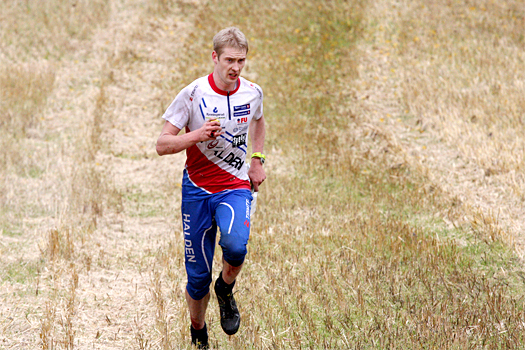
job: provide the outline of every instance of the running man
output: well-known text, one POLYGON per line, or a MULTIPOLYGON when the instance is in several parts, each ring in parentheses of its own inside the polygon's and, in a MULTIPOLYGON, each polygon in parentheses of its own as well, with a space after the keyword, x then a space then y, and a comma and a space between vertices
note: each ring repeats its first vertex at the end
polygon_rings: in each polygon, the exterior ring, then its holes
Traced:
POLYGON ((208 348, 208 338, 205 316, 210 294, 209 290, 212 279, 212 268, 217 228, 219 228, 223 267, 214 285, 220 309, 221 325, 225 333, 232 335, 238 331, 240 324, 240 316, 232 291, 238 275, 244 263, 250 231, 251 187, 256 191, 265 179, 263 146, 265 138, 265 124, 263 114, 263 94, 260 86, 240 77, 248 52, 248 43, 243 33, 234 26, 218 32, 213 39, 212 59, 214 63, 214 73, 196 80, 182 90, 168 108, 163 116, 166 121, 157 142, 156 148, 159 155, 173 154, 186 150, 187 158, 182 181, 182 220, 184 236, 185 264, 187 275, 186 298, 190 312, 192 343, 199 348, 208 348), (247 152, 248 133, 252 141, 252 153, 247 152), (178 135, 184 127, 186 133, 178 135))

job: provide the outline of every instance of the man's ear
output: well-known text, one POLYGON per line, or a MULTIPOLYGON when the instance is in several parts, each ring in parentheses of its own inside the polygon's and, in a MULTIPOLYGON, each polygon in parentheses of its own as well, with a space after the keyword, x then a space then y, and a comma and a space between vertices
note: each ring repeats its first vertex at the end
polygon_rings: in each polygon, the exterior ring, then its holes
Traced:
POLYGON ((214 52, 213 50, 212 55, 212 59, 216 65, 218 62, 218 56, 215 50, 214 52))

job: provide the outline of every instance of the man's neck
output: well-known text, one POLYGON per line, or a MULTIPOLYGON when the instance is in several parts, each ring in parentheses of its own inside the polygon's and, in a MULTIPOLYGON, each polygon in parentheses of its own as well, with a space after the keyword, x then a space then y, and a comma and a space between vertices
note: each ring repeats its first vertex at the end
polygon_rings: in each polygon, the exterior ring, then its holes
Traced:
POLYGON ((217 87, 218 88, 224 91, 230 92, 233 91, 237 88, 238 80, 237 80, 233 83, 228 85, 224 84, 222 80, 219 78, 217 73, 215 72, 214 71, 212 76, 214 81, 214 82, 217 87))

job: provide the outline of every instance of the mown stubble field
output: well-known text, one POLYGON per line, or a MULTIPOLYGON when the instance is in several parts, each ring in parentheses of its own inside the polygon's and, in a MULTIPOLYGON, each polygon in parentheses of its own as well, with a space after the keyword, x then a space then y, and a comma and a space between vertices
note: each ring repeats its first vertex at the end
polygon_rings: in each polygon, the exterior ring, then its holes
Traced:
POLYGON ((247 262, 239 280, 236 295, 243 319, 240 333, 229 339, 220 329, 215 298, 211 298, 208 322, 213 348, 250 349, 270 348, 429 349, 509 349, 522 347, 525 321, 523 298, 525 106, 525 8, 521 1, 342 1, 219 1, 145 0, 45 1, 2 1, 0 19, 0 349, 190 349, 189 319, 183 294, 185 283, 180 217, 180 182, 185 154, 159 158, 154 149, 162 123, 160 116, 179 90, 194 79, 212 71, 211 38, 221 28, 236 24, 247 34, 251 47, 244 76, 260 84, 265 92, 267 174, 254 219, 247 262))

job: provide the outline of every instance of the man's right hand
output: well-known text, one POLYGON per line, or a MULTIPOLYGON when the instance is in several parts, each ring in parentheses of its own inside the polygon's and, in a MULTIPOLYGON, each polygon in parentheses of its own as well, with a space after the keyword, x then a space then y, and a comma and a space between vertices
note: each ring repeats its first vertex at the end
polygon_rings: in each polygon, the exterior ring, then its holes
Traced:
POLYGON ((199 130, 200 136, 200 140, 203 141, 215 140, 220 135, 224 134, 224 132, 221 127, 220 122, 216 119, 212 120, 210 120, 205 122, 201 128, 199 130))
POLYGON ((219 120, 212 120, 204 123, 202 127, 193 131, 178 136, 180 129, 171 124, 170 122, 166 121, 157 142, 156 147, 157 153, 160 155, 174 154, 183 151, 200 142, 214 140, 225 132, 221 128, 219 120))

